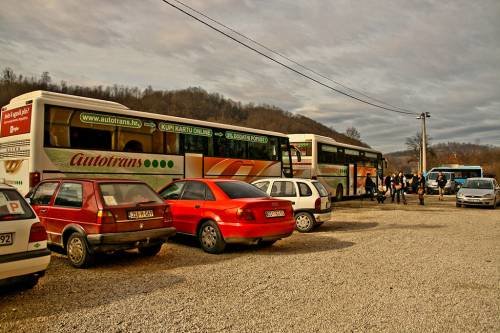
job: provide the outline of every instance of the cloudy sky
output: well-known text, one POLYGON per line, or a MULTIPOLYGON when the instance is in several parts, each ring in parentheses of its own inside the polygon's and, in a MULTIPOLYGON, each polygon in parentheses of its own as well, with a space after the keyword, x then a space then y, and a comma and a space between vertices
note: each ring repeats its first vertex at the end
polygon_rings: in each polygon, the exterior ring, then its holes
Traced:
MULTIPOLYGON (((435 142, 458 141, 500 145, 500 0, 437 1, 268 0, 182 0, 187 4, 300 63, 336 81, 390 104, 417 112, 431 112, 428 130, 435 142)), ((352 125, 359 129, 363 140, 375 148, 387 152, 403 149, 405 138, 416 133, 421 123, 414 117, 387 112, 353 100, 313 83, 233 42, 159 0, 74 1, 58 0, 0 0, 0 67, 10 67, 17 73, 37 76, 44 71, 49 71, 54 81, 64 80, 71 84, 92 85, 116 84, 143 87, 152 85, 154 89, 180 89, 197 86, 238 101, 273 104, 289 111, 303 114, 343 132, 352 125)), ((315 77, 339 90, 344 88, 322 78, 315 77)))

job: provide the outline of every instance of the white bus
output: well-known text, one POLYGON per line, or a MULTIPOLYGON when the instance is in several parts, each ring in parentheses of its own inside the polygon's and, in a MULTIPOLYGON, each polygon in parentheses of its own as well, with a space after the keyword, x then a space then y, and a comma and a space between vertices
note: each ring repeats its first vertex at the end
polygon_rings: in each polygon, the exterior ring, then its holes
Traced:
POLYGON ((368 148, 340 143, 331 138, 313 134, 289 134, 290 145, 301 152, 302 161, 298 161, 296 157, 292 157, 293 171, 294 177, 318 179, 338 201, 344 197, 357 196, 365 194, 365 188, 364 188, 366 177, 369 173, 375 184, 379 185, 383 172, 383 166, 384 162, 381 152, 368 148))
POLYGON ((88 177, 131 178, 143 180, 156 189, 175 179, 188 177, 235 178, 249 181, 262 177, 273 177, 292 176, 290 149, 288 137, 280 133, 136 111, 114 102, 43 91, 34 91, 12 99, 9 104, 1 109, 0 132, 0 180, 17 188, 25 194, 42 179, 60 177, 88 177))

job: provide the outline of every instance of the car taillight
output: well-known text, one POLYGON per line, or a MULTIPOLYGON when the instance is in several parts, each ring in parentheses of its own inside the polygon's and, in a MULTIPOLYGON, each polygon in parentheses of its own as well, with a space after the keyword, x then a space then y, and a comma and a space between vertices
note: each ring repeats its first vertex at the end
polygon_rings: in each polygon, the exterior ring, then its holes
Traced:
POLYGON ((31 188, 34 187, 39 184, 41 180, 40 173, 38 172, 30 172, 29 175, 29 185, 31 188))
POLYGON ((32 224, 30 231, 29 239, 29 243, 43 241, 47 240, 47 235, 45 227, 39 222, 35 222, 37 223, 32 224))
POLYGON ((115 218, 112 212, 108 210, 99 210, 97 214, 97 222, 101 224, 114 223, 115 223, 115 218))
POLYGON ((318 213, 321 209, 321 198, 317 198, 315 201, 315 209, 318 213))
POLYGON ((239 218, 239 219, 247 221, 251 221, 255 220, 255 216, 252 210, 247 208, 239 208, 236 213, 236 214, 239 218))
POLYGON ((164 223, 171 223, 173 220, 173 218, 170 207, 171 206, 167 205, 164 210, 163 219, 164 217, 164 223))

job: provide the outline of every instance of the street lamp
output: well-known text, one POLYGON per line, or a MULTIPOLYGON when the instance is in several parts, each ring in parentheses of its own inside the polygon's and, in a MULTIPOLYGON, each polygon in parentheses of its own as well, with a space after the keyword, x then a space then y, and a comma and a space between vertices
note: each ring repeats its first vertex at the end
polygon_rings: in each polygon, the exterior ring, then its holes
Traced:
POLYGON ((423 112, 416 118, 422 120, 422 139, 420 153, 420 168, 419 168, 422 173, 425 173, 427 168, 427 161, 426 157, 427 153, 426 130, 426 124, 425 120, 426 118, 430 118, 430 113, 428 112, 423 112))

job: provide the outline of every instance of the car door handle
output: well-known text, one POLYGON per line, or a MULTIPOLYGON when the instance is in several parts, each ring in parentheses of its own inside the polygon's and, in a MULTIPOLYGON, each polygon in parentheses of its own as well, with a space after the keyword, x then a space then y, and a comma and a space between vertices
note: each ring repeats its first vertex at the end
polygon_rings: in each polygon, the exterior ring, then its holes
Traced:
POLYGON ((194 208, 200 208, 202 206, 198 205, 195 205, 194 208))
POLYGON ((47 209, 40 209, 40 213, 47 213, 47 209))

